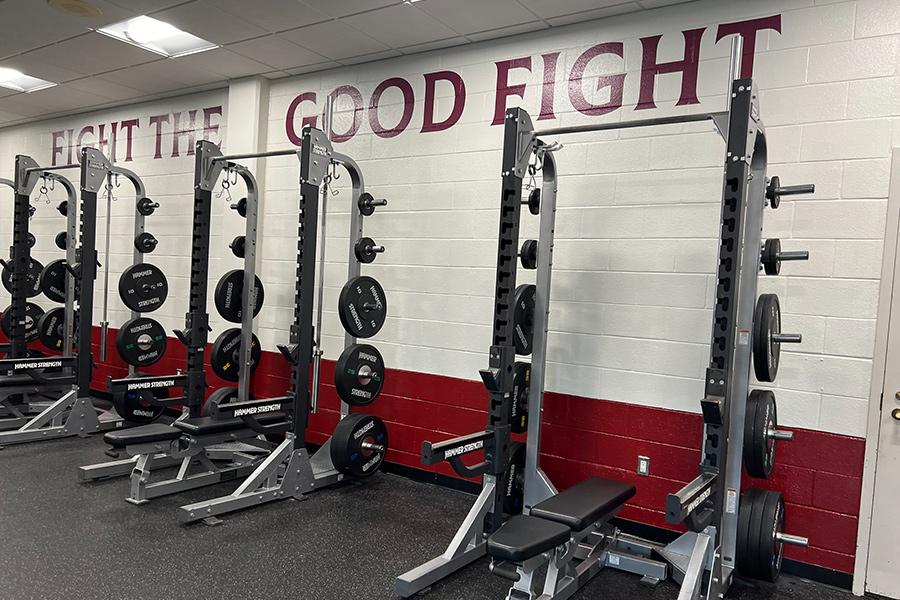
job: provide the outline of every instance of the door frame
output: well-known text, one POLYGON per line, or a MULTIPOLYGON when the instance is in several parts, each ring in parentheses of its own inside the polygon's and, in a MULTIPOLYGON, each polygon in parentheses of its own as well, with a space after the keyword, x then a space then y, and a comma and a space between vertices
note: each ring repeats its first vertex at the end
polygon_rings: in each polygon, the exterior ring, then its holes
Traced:
POLYGON ((876 464, 882 416, 881 407, 885 376, 892 299, 894 292, 894 275, 896 271, 900 241, 900 147, 894 147, 891 154, 890 188, 888 197, 881 276, 877 314, 865 449, 865 463, 863 474, 852 592, 859 597, 865 593, 876 474, 876 464))

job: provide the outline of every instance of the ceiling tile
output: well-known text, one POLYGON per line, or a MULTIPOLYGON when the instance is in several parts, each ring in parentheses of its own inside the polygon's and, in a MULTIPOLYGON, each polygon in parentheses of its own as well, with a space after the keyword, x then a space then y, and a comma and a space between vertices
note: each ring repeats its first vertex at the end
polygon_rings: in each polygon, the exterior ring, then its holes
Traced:
POLYGON ((427 43, 403 47, 399 49, 405 54, 411 54, 425 52, 440 49, 463 45, 469 43, 469 39, 459 36, 454 37, 427 43))
POLYGON ((559 16, 596 9, 627 3, 622 0, 555 0, 551 1, 543 0, 518 0, 525 6, 540 17, 546 19, 559 16))
POLYGON ((330 59, 344 59, 389 49, 387 45, 373 39, 340 21, 331 21, 323 23, 300 28, 278 34, 288 40, 323 55, 330 59))
POLYGON ((139 15, 148 14, 174 6, 178 4, 184 3, 185 0, 107 0, 111 3, 126 9, 130 10, 139 15))
POLYGON ((650 9, 684 3, 695 1, 696 0, 639 0, 639 4, 646 9, 650 9))
POLYGON ((444 0, 426 0, 416 3, 415 7, 434 17, 461 34, 466 34, 520 24, 536 20, 535 15, 515 0, 455 0, 451 2, 444 0))
POLYGON ((643 9, 636 3, 633 2, 609 7, 603 8, 547 19, 547 22, 556 27, 575 23, 579 23, 591 20, 599 19, 639 11, 643 9))
POLYGON ((150 94, 163 93, 196 85, 200 85, 221 80, 221 76, 186 66, 174 65, 172 59, 162 59, 157 61, 117 71, 100 76, 104 80, 134 88, 150 94))
POLYGON ((229 45, 228 49, 248 58, 258 61, 276 69, 285 69, 313 64, 322 62, 327 58, 310 50, 301 47, 281 37, 269 35, 235 44, 229 45))
POLYGON ((547 25, 540 21, 535 22, 511 26, 478 33, 469 34, 467 37, 473 41, 482 41, 506 37, 548 28, 547 25))
POLYGON ((112 81, 104 80, 98 77, 89 77, 73 81, 65 84, 65 89, 72 89, 91 93, 109 100, 116 101, 129 100, 135 98, 144 96, 145 92, 134 88, 128 87, 112 81))
POLYGON ((3 34, 0 38, 0 56, 8 56, 36 48, 84 33, 90 29, 98 27, 133 16, 132 12, 101 0, 93 0, 92 4, 101 9, 102 13, 99 17, 86 18, 71 16, 50 8, 44 0, 5 0, 0 3, 0 23, 4 23, 3 34))
POLYGON ((225 44, 265 34, 266 30, 242 18, 238 18, 234 15, 222 10, 221 2, 214 0, 197 0, 155 13, 153 17, 167 22, 187 32, 217 44, 225 44))
POLYGON ((339 63, 331 61, 325 62, 285 70, 291 75, 298 75, 302 74, 322 71, 337 68, 343 66, 339 63))
POLYGON ((28 56, 40 62, 86 75, 100 73, 159 59, 159 55, 97 33, 93 32, 30 52, 28 56))
POLYGON ((394 57, 401 56, 402 52, 392 49, 386 51, 363 55, 341 60, 341 64, 346 65, 350 65, 376 61, 394 57))
POLYGON ((393 4, 397 4, 402 0, 300 0, 305 4, 316 10, 333 17, 342 17, 375 9, 393 4))
POLYGON ((362 31, 368 35, 394 48, 432 41, 454 36, 456 32, 412 5, 406 4, 399 4, 358 15, 347 17, 342 20, 362 31))
POLYGON ((201 72, 205 71, 212 75, 219 75, 221 79, 236 79, 272 70, 269 66, 245 57, 224 48, 189 55, 178 58, 168 59, 176 67, 193 69, 201 72))
POLYGON ((35 101, 32 94, 20 93, 0 99, 0 111, 9 112, 27 117, 35 117, 50 112, 47 107, 40 103, 35 101))
POLYGON ((96 94, 80 90, 64 85, 59 87, 42 90, 28 94, 30 100, 46 109, 46 112, 58 112, 76 110, 85 110, 97 105, 109 102, 109 100, 96 94))
POLYGON ((61 68, 48 58, 48 53, 39 50, 0 60, 0 66, 16 69, 28 75, 56 83, 84 77, 83 73, 68 69, 61 68))
POLYGON ((215 3, 219 8, 248 21, 270 32, 278 32, 327 20, 330 16, 296 0, 217 0, 215 3))

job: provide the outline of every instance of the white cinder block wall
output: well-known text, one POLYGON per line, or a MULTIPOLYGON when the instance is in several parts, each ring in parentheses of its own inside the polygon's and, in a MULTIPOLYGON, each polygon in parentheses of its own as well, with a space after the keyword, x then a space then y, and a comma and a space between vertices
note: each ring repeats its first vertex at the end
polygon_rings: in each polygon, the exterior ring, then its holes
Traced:
MULTIPOLYGON (((511 95, 508 105, 523 105, 537 119, 544 76, 541 54, 559 52, 555 86, 555 120, 540 121, 540 127, 723 109, 729 40, 715 41, 718 25, 781 14, 781 33, 768 29, 757 34, 754 70, 769 145, 770 170, 786 183, 816 183, 815 195, 793 198, 766 214, 764 235, 782 238, 785 249, 810 249, 810 262, 785 264, 782 276, 762 279, 762 291, 780 294, 785 330, 803 332, 804 344, 786 347, 777 383, 780 419, 786 425, 864 437, 890 157, 900 131, 900 82, 897 53, 900 36, 900 4, 889 0, 832 1, 745 2, 709 1, 619 17, 465 47, 318 73, 272 83, 268 138, 270 150, 289 147, 286 126, 299 133, 302 119, 321 113, 325 97, 339 86, 352 85, 361 92, 364 108, 356 135, 336 147, 361 162, 371 192, 390 199, 390 206, 366 221, 366 232, 389 250, 364 272, 373 273, 388 290, 391 316, 376 340, 390 366, 472 379, 484 363, 492 308, 502 127, 489 125, 495 110, 497 62, 530 56, 531 70, 511 69, 509 84, 526 84, 523 100, 511 95), (675 107, 683 79, 680 72, 656 76, 655 98, 658 110, 636 110, 641 63, 641 37, 662 34, 657 62, 680 60, 684 52, 683 30, 703 28, 698 85, 700 104, 675 107), (597 89, 597 75, 620 73, 625 64, 624 107, 599 118, 579 114, 570 103, 568 74, 581 53, 596 43, 624 41, 624 60, 608 55, 590 62, 582 84, 588 99, 599 105, 609 100, 609 88, 597 89), (446 131, 422 133, 425 72, 456 71, 466 84, 466 102, 460 121, 446 131), (409 127, 394 138, 376 137, 369 123, 371 93, 380 82, 397 76, 411 83, 415 100, 409 127), (316 93, 317 102, 302 102, 288 125, 285 119, 292 101, 301 93, 316 93)), ((707 358, 724 144, 707 124, 664 127, 568 137, 558 155, 560 177, 548 376, 549 389, 572 394, 697 412, 707 358)), ((269 161, 264 267, 288 280, 294 267, 281 253, 295 233, 296 169, 289 159, 269 161)), ((329 357, 340 352, 342 331, 332 307, 345 277, 349 193, 342 189, 330 202, 325 335, 329 357)), ((287 287, 268 295, 263 318, 264 346, 280 341, 292 291, 287 287)), ((403 97, 395 87, 381 97, 377 118, 387 128, 401 120, 403 97)), ((334 131, 347 132, 354 116, 348 95, 337 98, 334 131)), ((452 108, 452 87, 440 86, 435 119, 447 118, 452 108)), ((526 233, 536 234, 536 219, 526 219, 526 233)))

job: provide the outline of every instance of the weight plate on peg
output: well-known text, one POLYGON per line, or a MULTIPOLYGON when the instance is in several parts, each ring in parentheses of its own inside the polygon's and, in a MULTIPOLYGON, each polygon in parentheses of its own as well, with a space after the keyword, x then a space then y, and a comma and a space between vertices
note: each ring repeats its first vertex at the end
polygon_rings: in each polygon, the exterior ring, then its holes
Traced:
MULTIPOLYGON (((208 398, 203 404, 201 408, 201 416, 211 416, 213 406, 217 406, 222 404, 226 404, 237 400, 238 396, 238 387, 227 386, 219 388, 212 392, 208 398)), ((249 394, 248 399, 254 399, 253 395, 249 394)))
POLYGON ((756 378, 762 382, 773 382, 776 377, 780 360, 780 343, 774 340, 774 336, 781 332, 781 326, 780 307, 777 295, 773 294, 761 294, 757 302, 754 315, 753 346, 753 361, 756 378))
POLYGON ((776 443, 772 434, 777 428, 777 412, 775 394, 769 390, 756 389, 751 391, 747 399, 744 432, 743 457, 748 475, 757 478, 768 479, 774 466, 776 443))
POLYGON ((353 344, 345 349, 340 356, 335 367, 335 384, 339 397, 348 404, 354 406, 365 406, 372 403, 378 396, 384 383, 384 361, 379 351, 371 345, 359 344, 353 344))
POLYGON ((149 198, 145 197, 138 200, 136 204, 136 208, 139 213, 144 216, 148 216, 153 214, 158 205, 149 198))
POLYGON ((529 393, 531 364, 527 362, 516 362, 514 369, 514 388, 510 414, 511 430, 514 433, 523 433, 527 431, 528 423, 528 401, 529 393))
POLYGON ((234 256, 238 258, 244 258, 245 254, 245 249, 246 241, 245 236, 241 235, 237 235, 232 241, 229 246, 234 256))
POLYGON ((65 231, 61 231, 56 235, 55 240, 55 244, 59 249, 64 250, 67 248, 67 234, 65 231))
POLYGON ((537 265, 537 261, 538 241, 533 239, 528 239, 522 243, 519 254, 521 266, 526 269, 536 269, 537 265))
MULTIPOLYGON (((41 307, 31 302, 27 302, 25 306, 24 329, 24 338, 26 342, 34 341, 38 336, 38 323, 44 311, 41 307)), ((12 315, 11 306, 7 306, 0 319, 0 328, 7 337, 11 337, 12 327, 12 315)))
POLYGON ((141 424, 151 423, 160 417, 164 411, 165 407, 154 404, 154 400, 168 398, 168 393, 166 389, 156 388, 121 392, 113 394, 113 404, 116 411, 124 420, 130 423, 141 424))
POLYGON ((530 191, 527 203, 529 211, 533 215, 539 215, 540 211, 541 195, 541 189, 536 187, 530 191))
MULTIPOLYGON (((239 381, 240 350, 241 332, 240 328, 230 328, 221 333, 213 343, 210 355, 210 364, 216 375, 225 380, 235 382, 239 381)), ((261 349, 257 336, 252 333, 251 350, 251 374, 257 367, 261 357, 261 349)))
MULTIPOLYGON (((214 294, 214 301, 217 311, 225 320, 235 323, 240 323, 242 319, 242 297, 244 274, 243 269, 235 269, 226 273, 217 283, 214 294)), ((264 302, 264 287, 259 277, 255 277, 256 297, 253 315, 255 317, 259 314, 264 302)))
POLYGON ((162 358, 166 350, 167 342, 165 331, 161 324, 153 319, 145 317, 138 317, 125 322, 119 330, 116 337, 116 346, 119 354, 125 362, 137 367, 142 367, 154 364, 162 358))
POLYGON ((26 238, 27 243, 29 247, 29 248, 33 248, 35 246, 36 242, 36 237, 30 232, 28 232, 26 238))
POLYGON ((764 268, 765 275, 778 275, 780 272, 781 261, 778 259, 778 255, 781 251, 780 239, 776 238, 766 239, 764 243, 761 255, 761 262, 764 268))
POLYGON ((45 312, 38 321, 38 338, 41 343, 48 348, 55 351, 63 351, 65 332, 65 309, 62 307, 56 307, 45 312))
POLYGON ((749 489, 741 496, 736 547, 736 564, 738 572, 746 577, 772 582, 776 580, 781 570, 783 555, 783 543, 778 536, 784 531, 785 509, 783 498, 779 492, 757 489, 749 489))
POLYGON ((520 514, 523 508, 524 500, 524 484, 525 450, 525 445, 519 442, 511 442, 509 450, 509 459, 507 468, 503 475, 501 486, 504 495, 503 500, 503 511, 510 515, 520 514))
POLYGON ((362 263, 372 263, 376 258, 378 253, 374 250, 379 247, 371 238, 363 237, 358 240, 354 246, 354 252, 358 261, 362 263))
POLYGON ((330 455, 335 468, 342 473, 355 477, 367 477, 377 472, 384 461, 388 446, 388 433, 384 422, 376 416, 360 413, 355 413, 344 417, 335 428, 330 441, 330 455))
POLYGON ((131 310, 142 313, 149 313, 161 307, 167 298, 168 284, 165 275, 161 269, 151 263, 138 263, 127 268, 119 278, 118 289, 119 295, 124 304, 131 310))
POLYGON ((515 291, 514 302, 514 341, 516 353, 520 355, 528 355, 532 353, 533 332, 536 286, 531 284, 518 285, 515 291))
MULTIPOLYGON (((41 293, 40 280, 41 273, 44 267, 38 260, 31 259, 28 267, 25 273, 25 292, 27 298, 35 297, 41 293)), ((4 267, 0 275, 0 279, 4 287, 8 292, 12 293, 12 272, 9 267, 4 267)))
POLYGON ((377 334, 382 327, 386 318, 386 300, 383 288, 374 278, 366 276, 359 276, 347 282, 343 287, 339 296, 338 305, 338 311, 342 325, 349 334, 358 338, 369 338, 377 334))
POLYGON ((48 299, 55 302, 63 303, 66 299, 66 282, 67 274, 66 263, 65 259, 59 259, 49 262, 41 272, 40 281, 41 290, 48 299))
POLYGON ((141 253, 148 253, 153 252, 159 242, 150 232, 142 232, 136 236, 134 240, 134 247, 141 253))

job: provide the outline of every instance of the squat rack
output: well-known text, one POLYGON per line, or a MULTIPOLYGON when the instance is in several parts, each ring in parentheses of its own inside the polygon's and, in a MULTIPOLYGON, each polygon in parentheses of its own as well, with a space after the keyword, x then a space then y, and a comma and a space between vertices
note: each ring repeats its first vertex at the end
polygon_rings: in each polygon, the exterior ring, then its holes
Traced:
MULTIPOLYGON (((603 564, 645 575, 649 581, 666 578, 667 566, 649 558, 656 552, 673 566, 673 577, 682 585, 679 600, 699 598, 718 600, 730 586, 734 572, 746 398, 748 393, 751 338, 760 257, 762 220, 767 194, 765 131, 760 121, 757 97, 751 79, 739 79, 742 45, 739 36, 732 43, 727 107, 725 111, 535 130, 529 115, 521 108, 507 109, 504 134, 500 229, 495 297, 494 328, 488 368, 479 372, 489 394, 488 427, 483 431, 436 443, 423 443, 423 463, 427 465, 447 460, 460 477, 483 476, 482 491, 444 553, 396 578, 395 592, 408 598, 486 554, 486 538, 507 519, 497 481, 509 468, 510 419, 515 392, 513 377, 515 354, 513 339, 517 249, 522 185, 532 155, 544 159, 533 330, 533 351, 528 399, 529 410, 524 477, 524 512, 558 492, 539 464, 540 441, 553 243, 553 219, 557 187, 553 147, 542 141, 542 137, 711 120, 726 143, 716 303, 710 361, 703 402, 704 436, 700 477, 667 500, 667 520, 674 523, 686 522, 691 530, 666 547, 620 536, 633 555, 604 556, 603 564), (470 467, 462 463, 461 456, 484 448, 485 460, 470 467)), ((792 186, 773 189, 775 196, 812 193, 813 186, 792 186)), ((780 543, 806 544, 805 538, 778 533, 780 543)), ((783 335, 782 341, 799 341, 799 336, 783 335)), ((805 258, 785 255, 787 261, 805 258)), ((539 599, 558 597, 544 593, 539 599)))
MULTIPOLYGON (((123 176, 134 185, 137 201, 145 196, 145 187, 140 177, 130 170, 114 165, 96 148, 83 147, 80 162, 54 167, 52 171, 80 169, 80 204, 76 212, 79 225, 79 247, 75 250, 72 222, 76 215, 70 216, 67 271, 74 282, 71 298, 78 304, 77 323, 74 328, 75 354, 46 358, 0 360, 0 368, 28 370, 35 377, 34 370, 53 367, 74 368, 75 373, 73 388, 17 430, 0 433, 0 446, 10 444, 74 436, 85 437, 89 434, 123 427, 124 421, 113 411, 99 411, 93 406, 90 387, 93 365, 91 347, 95 281, 99 264, 96 242, 97 198, 105 180, 117 175, 123 176)), ((13 333, 22 331, 25 306, 24 293, 16 301, 18 288, 25 282, 21 279, 30 259, 30 251, 27 244, 29 196, 37 181, 48 172, 29 157, 20 154, 16 159, 16 208, 14 214, 14 246, 18 251, 13 263, 13 333)), ((135 233, 144 232, 144 216, 135 210, 135 233)), ((101 355, 105 355, 106 340, 104 335, 101 339, 101 355)), ((106 311, 108 286, 104 286, 104 316, 106 311)), ((136 249, 132 257, 135 263, 141 260, 136 249)), ((107 226, 107 262, 109 230, 107 226)), ((111 193, 106 200, 111 203, 111 193)))

